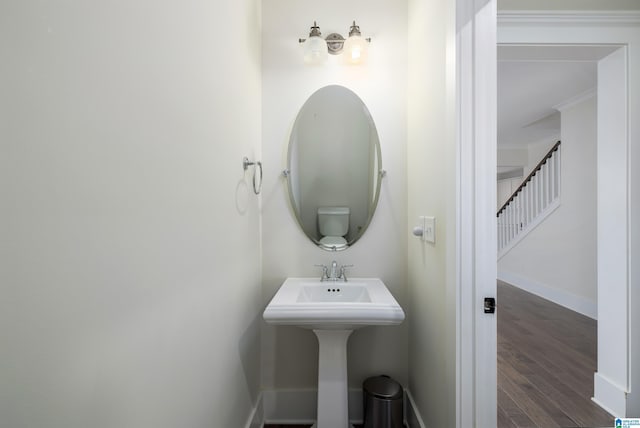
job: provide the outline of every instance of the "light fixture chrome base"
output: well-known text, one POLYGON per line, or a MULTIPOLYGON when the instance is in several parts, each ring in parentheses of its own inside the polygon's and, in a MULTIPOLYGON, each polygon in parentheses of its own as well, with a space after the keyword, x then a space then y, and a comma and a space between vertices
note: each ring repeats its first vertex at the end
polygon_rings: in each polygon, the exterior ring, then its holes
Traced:
POLYGON ((337 33, 330 33, 325 39, 328 49, 328 54, 336 55, 340 54, 343 50, 344 45, 345 41, 344 37, 337 33))

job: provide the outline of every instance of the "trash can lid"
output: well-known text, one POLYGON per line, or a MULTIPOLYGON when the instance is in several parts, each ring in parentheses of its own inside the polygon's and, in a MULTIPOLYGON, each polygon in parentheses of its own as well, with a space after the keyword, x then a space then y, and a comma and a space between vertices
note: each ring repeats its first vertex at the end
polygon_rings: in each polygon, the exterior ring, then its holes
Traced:
POLYGON ((372 395, 377 398, 385 399, 389 399, 389 400, 401 398, 403 394, 402 386, 396 381, 385 375, 370 377, 363 382, 363 388, 367 393, 372 395))

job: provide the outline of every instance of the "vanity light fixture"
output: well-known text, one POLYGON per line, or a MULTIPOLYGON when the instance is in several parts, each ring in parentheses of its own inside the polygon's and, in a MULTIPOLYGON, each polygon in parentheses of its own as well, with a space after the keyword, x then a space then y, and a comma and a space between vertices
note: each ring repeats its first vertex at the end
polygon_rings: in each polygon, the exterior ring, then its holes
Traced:
POLYGON ((372 38, 363 38, 358 25, 354 21, 349 31, 349 35, 346 41, 343 36, 337 33, 332 33, 322 40, 320 29, 315 21, 310 30, 308 39, 299 39, 299 43, 304 43, 304 60, 306 64, 318 65, 323 63, 327 60, 328 54, 337 55, 345 52, 344 60, 348 64, 360 64, 365 62, 367 58, 368 45, 372 38))

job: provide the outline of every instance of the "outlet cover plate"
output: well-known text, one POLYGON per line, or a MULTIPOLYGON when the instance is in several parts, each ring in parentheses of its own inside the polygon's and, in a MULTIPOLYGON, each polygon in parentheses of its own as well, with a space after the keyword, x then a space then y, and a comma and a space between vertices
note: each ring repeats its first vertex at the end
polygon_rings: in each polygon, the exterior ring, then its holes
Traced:
POLYGON ((435 217, 431 216, 424 216, 424 223, 422 239, 425 241, 435 244, 435 217))

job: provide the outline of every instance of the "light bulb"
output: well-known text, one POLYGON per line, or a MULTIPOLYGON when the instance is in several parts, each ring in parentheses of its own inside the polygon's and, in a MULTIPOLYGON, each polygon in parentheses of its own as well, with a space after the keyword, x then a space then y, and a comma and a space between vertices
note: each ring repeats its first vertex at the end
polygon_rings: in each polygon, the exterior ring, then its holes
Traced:
POLYGON ((351 64, 360 64, 366 61, 367 57, 368 41, 362 37, 359 27, 354 21, 350 29, 349 36, 344 44, 343 53, 346 63, 351 64))
POLYGON ((345 59, 347 63, 352 64, 360 64, 366 61, 367 57, 367 42, 362 36, 352 35, 345 41, 343 53, 345 59))
POLYGON ((354 46, 351 51, 351 60, 354 61, 359 61, 359 60, 361 57, 361 50, 359 46, 354 46))
POLYGON ((318 36, 311 36, 305 41, 304 46, 304 61, 306 64, 317 65, 324 63, 328 57, 328 49, 326 41, 322 37, 318 36))
POLYGON ((318 65, 323 63, 327 60, 328 54, 328 47, 326 41, 321 36, 320 28, 316 24, 315 20, 313 26, 311 27, 308 39, 304 42, 304 62, 307 64, 318 65))

